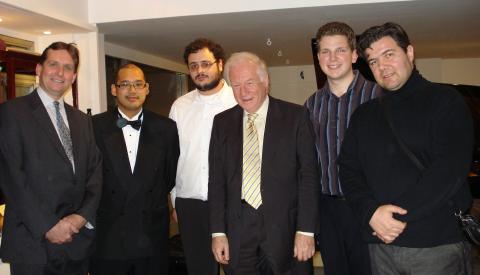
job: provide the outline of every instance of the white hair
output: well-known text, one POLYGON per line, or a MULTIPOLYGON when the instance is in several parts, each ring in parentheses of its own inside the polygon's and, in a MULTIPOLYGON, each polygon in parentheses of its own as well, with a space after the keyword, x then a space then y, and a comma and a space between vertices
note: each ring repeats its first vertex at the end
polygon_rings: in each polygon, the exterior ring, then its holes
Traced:
POLYGON ((230 86, 231 84, 229 77, 229 73, 232 66, 238 63, 242 62, 246 62, 253 63, 257 65, 257 73, 262 82, 266 83, 268 86, 269 78, 267 66, 264 60, 263 60, 257 55, 250 52, 237 52, 232 54, 226 62, 224 66, 224 78, 230 86))

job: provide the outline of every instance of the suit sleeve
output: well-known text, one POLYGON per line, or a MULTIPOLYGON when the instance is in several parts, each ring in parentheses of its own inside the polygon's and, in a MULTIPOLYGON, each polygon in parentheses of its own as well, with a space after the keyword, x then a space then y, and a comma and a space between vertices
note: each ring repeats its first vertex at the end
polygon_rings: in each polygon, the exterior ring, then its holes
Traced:
POLYGON ((317 224, 320 191, 319 180, 317 165, 316 150, 314 140, 314 134, 307 108, 301 108, 303 109, 300 120, 297 136, 297 158, 299 195, 298 204, 297 230, 304 232, 314 232, 317 224))
POLYGON ((224 165, 226 158, 225 151, 225 145, 221 138, 222 136, 219 127, 217 117, 215 117, 213 124, 209 149, 209 172, 208 195, 208 203, 210 218, 210 233, 226 233, 226 223, 225 219, 226 211, 226 180, 224 176, 224 165))
POLYGON ((16 216, 32 233, 35 238, 43 238, 46 232, 58 222, 57 216, 46 208, 32 189, 25 170, 25 159, 28 154, 23 146, 24 138, 33 138, 23 136, 19 126, 20 122, 16 118, 17 112, 11 108, 9 110, 5 105, 0 107, 0 164, 3 168, 3 179, 1 183, 1 187, 6 199, 6 203, 8 207, 7 211, 12 211, 16 216))
POLYGON ((349 126, 345 134, 338 160, 340 181, 345 195, 354 212, 363 226, 369 226, 369 222, 376 209, 381 205, 375 198, 370 188, 367 184, 359 156, 358 149, 359 141, 357 128, 360 127, 358 118, 360 113, 358 109, 352 116, 349 126))
POLYGON ((84 198, 81 206, 77 213, 86 219, 91 225, 95 227, 95 222, 96 212, 100 201, 102 189, 102 159, 100 151, 97 146, 95 140, 91 118, 88 118, 87 129, 84 130, 88 132, 88 136, 87 145, 88 143, 87 170, 84 198))
POLYGON ((473 145, 473 126, 470 112, 462 97, 457 94, 453 100, 445 100, 433 116, 432 126, 431 156, 431 161, 426 168, 421 174, 419 181, 411 186, 394 204, 403 207, 409 211, 406 215, 398 215, 396 218, 403 221, 414 221, 430 215, 448 203, 452 198, 466 183, 466 178, 470 168, 473 145))
POLYGON ((169 193, 175 185, 176 175, 177 169, 177 165, 180 152, 179 145, 179 137, 177 128, 175 123, 171 128, 171 132, 169 144, 169 150, 167 158, 166 166, 166 180, 169 193))
MULTIPOLYGON (((176 186, 175 188, 176 182, 176 174, 175 175, 175 181, 170 191, 170 197, 173 209, 174 207, 175 209, 176 190, 176 186)), ((176 106, 176 102, 174 102, 172 106, 168 117, 177 123, 177 117, 176 106)), ((177 128, 177 137, 179 141, 178 130, 178 126, 177 128)), ((176 170, 177 168, 178 163, 178 159, 177 157, 177 161, 176 170)), ((176 171, 174 172, 176 173, 176 171)))

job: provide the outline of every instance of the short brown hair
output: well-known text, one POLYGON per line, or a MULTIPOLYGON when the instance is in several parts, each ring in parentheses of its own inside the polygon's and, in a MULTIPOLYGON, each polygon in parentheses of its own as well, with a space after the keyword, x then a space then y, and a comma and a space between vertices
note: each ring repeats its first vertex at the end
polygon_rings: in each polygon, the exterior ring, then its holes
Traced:
POLYGON ((319 49, 319 45, 321 38, 325 36, 342 35, 346 37, 350 48, 352 51, 356 49, 356 39, 355 34, 353 30, 348 24, 341 22, 330 22, 325 24, 318 29, 316 37, 317 39, 318 45, 317 50, 319 49))
POLYGON ((43 66, 45 61, 47 60, 49 50, 65 50, 67 51, 74 62, 74 72, 76 73, 78 69, 79 63, 79 52, 76 46, 76 44, 72 43, 67 43, 59 41, 58 41, 49 45, 42 53, 40 57, 40 59, 38 63, 43 66))

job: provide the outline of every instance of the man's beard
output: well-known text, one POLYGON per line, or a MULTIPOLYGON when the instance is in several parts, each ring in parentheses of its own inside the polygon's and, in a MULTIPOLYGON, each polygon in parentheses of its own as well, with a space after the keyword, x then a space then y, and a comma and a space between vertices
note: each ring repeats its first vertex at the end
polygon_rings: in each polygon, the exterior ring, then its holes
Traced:
POLYGON ((213 89, 216 87, 217 87, 221 80, 222 79, 220 75, 217 76, 217 77, 210 82, 202 85, 198 85, 197 83, 193 82, 196 88, 200 91, 205 92, 203 91, 208 91, 213 89))

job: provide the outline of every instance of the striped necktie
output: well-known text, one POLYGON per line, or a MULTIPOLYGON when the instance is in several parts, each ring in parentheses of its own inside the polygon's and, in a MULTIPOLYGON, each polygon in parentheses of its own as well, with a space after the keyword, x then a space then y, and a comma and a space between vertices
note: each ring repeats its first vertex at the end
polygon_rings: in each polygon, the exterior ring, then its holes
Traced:
POLYGON ((64 149, 66 154, 68 158, 72 164, 72 166, 74 165, 73 148, 72 142, 69 129, 66 125, 60 112, 59 103, 58 101, 54 101, 55 112, 56 116, 57 127, 59 132, 59 136, 64 149))
POLYGON ((259 114, 253 114, 248 114, 247 128, 244 134, 243 153, 243 162, 242 187, 243 197, 247 203, 257 210, 262 203, 261 190, 260 184, 261 182, 261 162, 259 154, 259 148, 258 135, 254 123, 254 121, 259 114))

